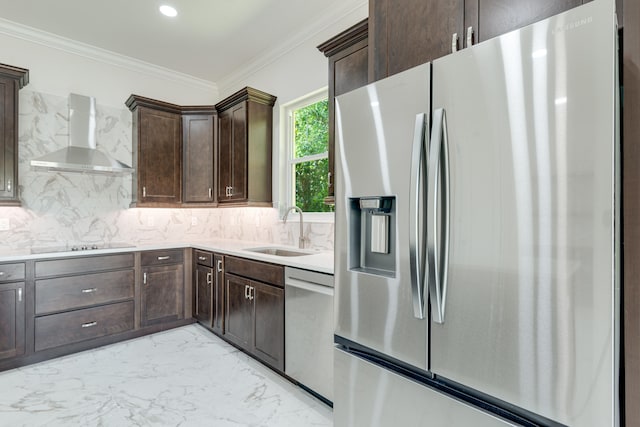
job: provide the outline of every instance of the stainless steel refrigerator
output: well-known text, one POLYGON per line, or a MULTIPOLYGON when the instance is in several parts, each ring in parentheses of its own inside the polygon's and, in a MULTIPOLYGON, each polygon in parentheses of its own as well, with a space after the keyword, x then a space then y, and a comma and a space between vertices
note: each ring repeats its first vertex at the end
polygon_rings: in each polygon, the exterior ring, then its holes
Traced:
POLYGON ((596 0, 582 6, 337 97, 336 120, 337 154, 335 281, 334 421, 336 426, 427 426, 559 425, 592 427, 615 426, 619 424, 619 197, 617 34, 614 1, 596 0))

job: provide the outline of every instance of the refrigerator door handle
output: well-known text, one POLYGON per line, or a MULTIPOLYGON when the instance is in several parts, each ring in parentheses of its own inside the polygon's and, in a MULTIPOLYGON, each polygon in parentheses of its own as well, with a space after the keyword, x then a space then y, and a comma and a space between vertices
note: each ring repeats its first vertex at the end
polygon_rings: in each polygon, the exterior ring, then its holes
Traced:
POLYGON ((419 319, 424 319, 426 315, 424 288, 424 279, 425 255, 423 234, 421 225, 425 222, 420 221, 420 216, 423 211, 420 207, 421 193, 425 192, 425 186, 426 171, 424 171, 425 161, 425 144, 425 138, 428 138, 427 125, 427 116, 424 112, 416 115, 414 131, 414 136, 411 161, 410 205, 409 236, 410 271, 414 316, 419 319))
POLYGON ((433 122, 430 147, 429 152, 427 206, 427 249, 429 294, 431 305, 432 321, 440 324, 444 323, 447 283, 449 244, 449 218, 450 198, 449 183, 450 175, 449 171, 448 140, 445 109, 436 109, 433 114, 433 122), (440 209, 440 218, 438 218, 438 209, 440 209), (442 167, 442 174, 439 168, 442 167))

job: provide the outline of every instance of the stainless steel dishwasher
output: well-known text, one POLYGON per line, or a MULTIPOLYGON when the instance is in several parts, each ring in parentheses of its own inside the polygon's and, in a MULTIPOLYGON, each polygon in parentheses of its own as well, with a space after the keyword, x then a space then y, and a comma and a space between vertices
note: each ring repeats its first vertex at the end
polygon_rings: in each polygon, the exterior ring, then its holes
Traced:
POLYGON ((285 373, 303 386, 331 402, 333 399, 333 297, 334 293, 333 284, 333 275, 286 267, 285 272, 285 373))

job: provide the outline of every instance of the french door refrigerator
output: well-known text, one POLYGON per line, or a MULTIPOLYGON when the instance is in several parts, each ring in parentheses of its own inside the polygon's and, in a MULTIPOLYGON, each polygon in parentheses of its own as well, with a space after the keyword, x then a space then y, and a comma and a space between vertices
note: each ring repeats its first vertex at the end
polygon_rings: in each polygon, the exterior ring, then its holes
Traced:
POLYGON ((557 425, 597 427, 618 425, 619 327, 619 177, 617 39, 614 3, 609 0, 596 0, 556 16, 414 68, 336 98, 337 155, 335 281, 334 420, 336 426, 448 426, 557 425))

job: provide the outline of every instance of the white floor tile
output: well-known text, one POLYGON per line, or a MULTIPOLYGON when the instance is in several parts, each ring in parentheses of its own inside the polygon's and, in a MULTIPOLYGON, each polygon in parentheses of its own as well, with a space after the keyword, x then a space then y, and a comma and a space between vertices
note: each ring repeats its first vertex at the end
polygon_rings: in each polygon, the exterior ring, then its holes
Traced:
POLYGON ((332 412, 330 408, 256 361, 199 326, 191 325, 184 327, 17 369, 0 373, 0 426, 234 426, 279 427, 332 426, 332 412))

